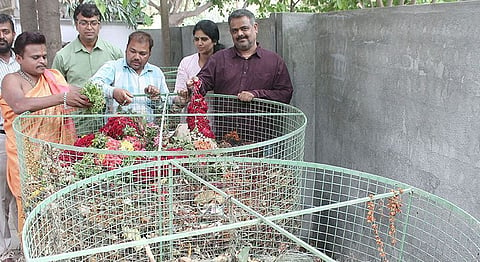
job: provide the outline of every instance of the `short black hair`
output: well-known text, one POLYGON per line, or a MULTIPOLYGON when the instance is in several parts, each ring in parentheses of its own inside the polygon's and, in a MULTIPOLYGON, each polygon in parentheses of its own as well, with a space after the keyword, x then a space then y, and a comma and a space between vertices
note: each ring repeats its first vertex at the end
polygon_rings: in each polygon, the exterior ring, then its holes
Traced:
POLYGON ((85 17, 90 18, 95 16, 99 16, 99 20, 101 21, 102 20, 102 16, 99 10, 95 4, 87 3, 82 3, 77 6, 74 11, 74 21, 78 21, 78 20, 77 16, 80 14, 85 17))
POLYGON ((15 31, 14 23, 11 16, 6 14, 0 14, 0 24, 6 23, 8 22, 10 23, 12 32, 16 32, 15 31))
POLYGON ((32 44, 46 44, 46 39, 44 35, 38 31, 26 31, 17 36, 14 46, 14 52, 18 55, 23 56, 24 51, 26 46, 32 44))
POLYGON ((135 31, 130 34, 128 39, 127 46, 129 45, 132 40, 134 40, 138 42, 147 42, 148 40, 149 46, 149 50, 150 52, 153 46, 153 39, 150 34, 143 31, 135 31))
POLYGON ((234 18, 248 17, 252 26, 253 25, 255 24, 255 18, 254 14, 250 11, 246 9, 239 9, 234 11, 229 15, 228 20, 229 25, 231 21, 234 18))

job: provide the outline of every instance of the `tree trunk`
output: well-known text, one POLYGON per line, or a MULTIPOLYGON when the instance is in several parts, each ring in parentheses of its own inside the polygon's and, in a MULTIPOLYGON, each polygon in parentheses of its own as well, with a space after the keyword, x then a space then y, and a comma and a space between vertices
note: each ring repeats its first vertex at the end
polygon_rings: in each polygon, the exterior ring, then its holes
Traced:
POLYGON ((39 30, 46 35, 48 67, 50 67, 53 62, 54 57, 56 53, 62 46, 61 36, 60 21, 59 0, 37 0, 37 4, 39 17, 39 30))
POLYGON ((169 15, 168 0, 161 0, 160 5, 161 11, 160 9, 161 19, 161 29, 163 41, 163 54, 164 66, 170 66, 171 64, 171 41, 170 34, 169 19, 169 15))
POLYGON ((37 14, 36 1, 28 0, 19 0, 20 17, 21 31, 35 31, 39 29, 38 25, 37 14))

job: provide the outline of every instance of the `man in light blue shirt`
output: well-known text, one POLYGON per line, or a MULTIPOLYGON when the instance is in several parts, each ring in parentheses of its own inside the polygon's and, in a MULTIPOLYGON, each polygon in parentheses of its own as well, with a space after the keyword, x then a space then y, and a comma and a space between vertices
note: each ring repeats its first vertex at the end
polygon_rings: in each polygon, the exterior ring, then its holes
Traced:
POLYGON ((91 81, 101 85, 105 95, 111 102, 107 103, 108 109, 108 113, 114 113, 118 105, 122 105, 122 110, 127 110, 131 109, 134 113, 144 113, 148 114, 152 113, 152 101, 159 100, 160 94, 167 94, 168 90, 164 74, 159 67, 148 63, 153 45, 153 40, 150 34, 142 31, 134 31, 129 37, 125 53, 125 57, 114 61, 107 62, 92 76, 91 81))

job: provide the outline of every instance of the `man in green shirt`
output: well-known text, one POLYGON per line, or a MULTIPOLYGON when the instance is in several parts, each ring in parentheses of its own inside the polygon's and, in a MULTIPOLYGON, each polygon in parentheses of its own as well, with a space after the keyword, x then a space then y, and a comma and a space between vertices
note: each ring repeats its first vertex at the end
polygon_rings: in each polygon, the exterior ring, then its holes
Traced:
POLYGON ((104 40, 100 39, 98 35, 100 30, 101 15, 99 10, 95 4, 79 4, 74 11, 74 20, 76 29, 79 33, 78 37, 68 44, 57 53, 52 64, 52 68, 59 70, 64 76, 68 83, 75 86, 82 87, 86 82, 105 62, 118 59, 123 57, 123 53, 121 49, 104 40))
MULTIPOLYGON (((57 53, 52 64, 52 68, 59 70, 65 78, 69 84, 79 87, 83 87, 85 83, 89 80, 104 63, 112 60, 116 60, 123 57, 123 51, 119 48, 106 41, 99 38, 99 33, 101 26, 101 13, 95 4, 84 3, 86 4, 80 4, 75 8, 74 15, 75 26, 78 33, 78 37, 68 44, 57 53)), ((82 135, 97 130, 104 124, 101 118, 78 117, 74 119, 78 135, 82 135)))

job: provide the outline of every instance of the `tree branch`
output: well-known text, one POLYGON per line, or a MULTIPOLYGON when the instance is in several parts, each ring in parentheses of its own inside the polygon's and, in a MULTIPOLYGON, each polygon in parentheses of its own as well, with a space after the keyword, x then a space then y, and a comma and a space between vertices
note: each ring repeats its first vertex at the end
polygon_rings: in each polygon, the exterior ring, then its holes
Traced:
POLYGON ((151 0, 149 0, 148 6, 149 5, 153 7, 157 10, 160 11, 161 8, 160 5, 158 5, 151 0))
POLYGON ((200 6, 199 6, 193 10, 179 13, 170 14, 169 24, 175 26, 181 24, 185 18, 195 16, 203 12, 212 6, 212 2, 209 2, 205 4, 200 6))

